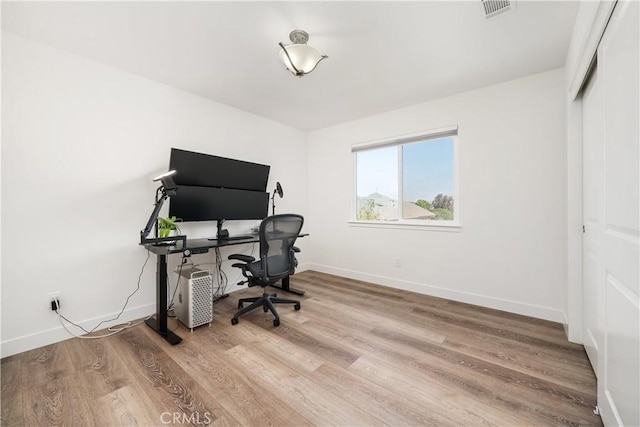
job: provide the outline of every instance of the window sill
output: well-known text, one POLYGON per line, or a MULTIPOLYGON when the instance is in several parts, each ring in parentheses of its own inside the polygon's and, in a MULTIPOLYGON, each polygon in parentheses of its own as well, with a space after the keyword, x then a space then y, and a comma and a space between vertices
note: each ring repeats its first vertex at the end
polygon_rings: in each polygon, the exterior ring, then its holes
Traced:
POLYGON ((393 222, 369 221, 349 220, 348 225, 356 227, 377 228, 401 229, 427 231, 446 232, 461 232, 461 226, 459 222, 450 221, 424 224, 412 222, 393 222))

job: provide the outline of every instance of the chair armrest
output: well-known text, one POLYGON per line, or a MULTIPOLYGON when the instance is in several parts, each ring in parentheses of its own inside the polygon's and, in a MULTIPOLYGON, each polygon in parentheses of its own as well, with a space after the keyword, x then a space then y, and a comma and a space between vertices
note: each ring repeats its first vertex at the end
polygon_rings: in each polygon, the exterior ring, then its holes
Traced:
POLYGON ((246 263, 250 263, 255 261, 255 257, 247 255, 241 254, 232 254, 228 256, 229 261, 230 260, 238 260, 242 261, 246 263))
POLYGON ((293 252, 297 252, 296 253, 300 252, 300 249, 298 247, 292 246, 292 248, 293 252))

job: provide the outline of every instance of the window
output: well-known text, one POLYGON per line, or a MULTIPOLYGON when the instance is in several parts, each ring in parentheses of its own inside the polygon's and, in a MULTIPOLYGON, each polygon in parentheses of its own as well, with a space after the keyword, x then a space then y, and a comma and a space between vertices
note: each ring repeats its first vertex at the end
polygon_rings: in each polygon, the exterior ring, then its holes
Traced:
POLYGON ((389 140, 358 145, 352 148, 355 158, 356 194, 354 219, 359 222, 370 222, 427 225, 457 225, 456 161, 457 127, 389 140))

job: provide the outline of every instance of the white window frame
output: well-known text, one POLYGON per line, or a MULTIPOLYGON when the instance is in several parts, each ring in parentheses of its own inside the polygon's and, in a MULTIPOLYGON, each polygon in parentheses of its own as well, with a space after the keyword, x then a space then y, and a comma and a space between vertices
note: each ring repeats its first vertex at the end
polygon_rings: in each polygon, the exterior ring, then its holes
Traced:
POLYGON ((459 232, 461 227, 460 221, 459 178, 458 146, 459 142, 458 125, 446 127, 424 131, 372 141, 365 142, 352 145, 351 150, 353 158, 353 174, 351 204, 351 217, 349 221, 350 226, 382 228, 459 232), (403 161, 402 156, 403 150, 399 150, 398 161, 398 181, 399 219, 395 221, 370 221, 357 219, 357 153, 368 150, 392 146, 398 146, 414 142, 420 142, 447 136, 454 136, 453 152, 454 210, 454 220, 420 220, 402 219, 402 204, 403 196, 402 171, 403 161))

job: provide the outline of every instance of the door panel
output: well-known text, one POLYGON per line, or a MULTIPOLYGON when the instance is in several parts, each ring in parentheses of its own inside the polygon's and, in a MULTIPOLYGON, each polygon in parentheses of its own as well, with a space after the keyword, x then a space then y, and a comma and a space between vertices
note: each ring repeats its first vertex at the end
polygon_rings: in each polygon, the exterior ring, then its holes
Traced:
POLYGON ((606 331, 604 379, 599 385, 599 406, 603 407, 602 415, 605 425, 613 425, 636 426, 640 425, 640 420, 638 416, 638 406, 640 402, 640 396, 638 392, 640 373, 638 369, 638 338, 640 334, 637 296, 631 293, 623 283, 613 275, 608 274, 606 284, 606 331), (603 394, 606 404, 600 404, 600 393, 603 394))
POLYGON ((599 353, 598 401, 605 425, 640 426, 640 296, 639 283, 640 211, 639 204, 640 184, 639 151, 640 81, 639 1, 621 1, 617 3, 598 50, 598 63, 604 101, 605 150, 604 177, 604 230, 601 248, 601 257, 605 271, 604 324, 604 338, 599 353))

